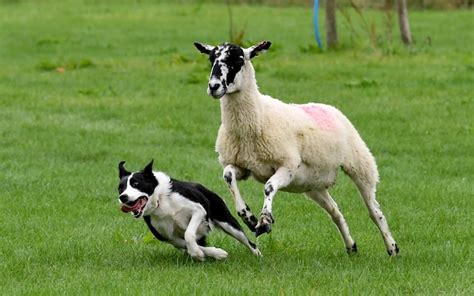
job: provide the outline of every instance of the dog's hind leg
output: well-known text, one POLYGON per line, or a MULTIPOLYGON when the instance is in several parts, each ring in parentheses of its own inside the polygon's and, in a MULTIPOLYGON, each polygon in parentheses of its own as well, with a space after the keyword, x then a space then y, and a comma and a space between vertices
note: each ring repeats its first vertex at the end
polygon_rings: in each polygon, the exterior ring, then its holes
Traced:
POLYGON ((218 226, 220 228, 225 232, 246 246, 253 254, 257 256, 261 256, 261 253, 256 245, 251 241, 250 241, 246 235, 240 227, 240 225, 238 228, 234 226, 237 221, 231 221, 231 223, 227 222, 219 221, 214 221, 218 226))

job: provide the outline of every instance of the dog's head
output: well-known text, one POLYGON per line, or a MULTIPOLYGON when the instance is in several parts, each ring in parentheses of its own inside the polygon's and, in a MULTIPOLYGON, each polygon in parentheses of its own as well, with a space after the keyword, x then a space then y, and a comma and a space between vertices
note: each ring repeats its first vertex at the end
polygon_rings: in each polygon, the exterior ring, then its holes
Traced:
POLYGON ((131 212, 136 219, 142 216, 145 209, 151 196, 154 192, 156 187, 159 185, 153 173, 153 159, 144 169, 138 172, 132 173, 126 170, 124 166, 125 161, 119 162, 119 178, 120 180, 118 188, 119 196, 119 200, 121 204, 121 210, 124 212, 131 212))

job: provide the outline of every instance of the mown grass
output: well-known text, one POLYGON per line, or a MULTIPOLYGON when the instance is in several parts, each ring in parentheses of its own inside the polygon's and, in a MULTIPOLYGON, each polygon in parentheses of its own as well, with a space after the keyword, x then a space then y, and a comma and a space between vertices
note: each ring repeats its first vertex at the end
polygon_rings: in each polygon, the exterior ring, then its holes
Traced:
MULTIPOLYGON (((274 48, 254 61, 261 91, 291 102, 317 101, 337 106, 353 121, 377 158, 381 176, 378 197, 401 249, 401 258, 387 258, 381 237, 370 219, 353 185, 342 174, 332 192, 341 207, 359 247, 360 256, 348 257, 335 227, 321 209, 299 195, 279 193, 273 208, 276 220, 273 233, 257 240, 265 257, 258 259, 221 232, 212 234, 210 242, 230 252, 227 261, 196 263, 164 243, 146 243, 146 225, 120 212, 116 198, 117 162, 127 160, 129 169, 139 169, 153 157, 158 168, 178 178, 199 181, 218 192, 232 208, 232 200, 224 184, 213 147, 220 118, 218 103, 205 95, 208 61, 193 48, 192 41, 218 43, 228 40, 226 6, 143 2, 71 1, 60 4, 53 1, 0 3, 0 171, 1 189, 0 291, 3 295, 26 294, 196 294, 200 295, 417 294, 472 294, 473 194, 474 149, 473 140, 473 16, 471 11, 432 12, 411 12, 411 25, 417 44, 407 49, 397 44, 374 48, 361 39, 351 45, 349 33, 341 32, 342 50, 320 54, 312 49, 311 11, 306 8, 233 7, 236 24, 246 27, 245 42, 272 40, 274 48)), ((257 213, 262 204, 262 185, 246 181, 240 188, 251 206, 257 213)), ((376 20, 380 12, 368 12, 376 20)))

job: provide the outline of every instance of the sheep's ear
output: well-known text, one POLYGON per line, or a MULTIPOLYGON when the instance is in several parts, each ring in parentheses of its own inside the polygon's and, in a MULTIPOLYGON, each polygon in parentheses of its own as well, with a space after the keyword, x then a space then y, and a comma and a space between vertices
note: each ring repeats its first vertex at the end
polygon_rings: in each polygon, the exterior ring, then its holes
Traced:
POLYGON ((153 164, 154 160, 152 159, 150 163, 146 165, 144 169, 143 168, 143 173, 145 174, 152 175, 153 173, 153 164))
POLYGON ((214 46, 209 45, 197 42, 194 42, 195 47, 202 53, 209 55, 214 48, 214 46))
POLYGON ((119 167, 119 179, 121 179, 126 176, 130 175, 131 173, 127 171, 124 167, 124 165, 125 161, 121 161, 119 164, 118 169, 119 167))
POLYGON ((246 49, 244 49, 245 58, 249 60, 258 55, 265 52, 270 48, 271 44, 271 42, 269 41, 263 41, 246 49))

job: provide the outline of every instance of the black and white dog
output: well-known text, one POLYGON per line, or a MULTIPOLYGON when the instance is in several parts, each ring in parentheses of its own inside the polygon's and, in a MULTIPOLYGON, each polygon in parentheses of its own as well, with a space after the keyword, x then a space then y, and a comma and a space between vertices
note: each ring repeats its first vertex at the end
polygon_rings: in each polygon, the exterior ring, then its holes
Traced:
POLYGON ((131 212, 135 218, 143 217, 147 225, 153 234, 158 240, 167 242, 180 249, 185 249, 193 259, 203 261, 207 255, 216 259, 223 259, 227 257, 228 253, 222 249, 213 247, 207 247, 205 240, 210 231, 216 226, 242 243, 250 249, 253 254, 260 256, 261 254, 256 245, 249 240, 234 217, 230 213, 224 201, 216 194, 200 184, 180 181, 174 179, 162 172, 153 172, 153 159, 142 171, 131 173, 124 168, 124 161, 119 163, 119 176, 120 180, 118 188, 122 212, 131 212))

